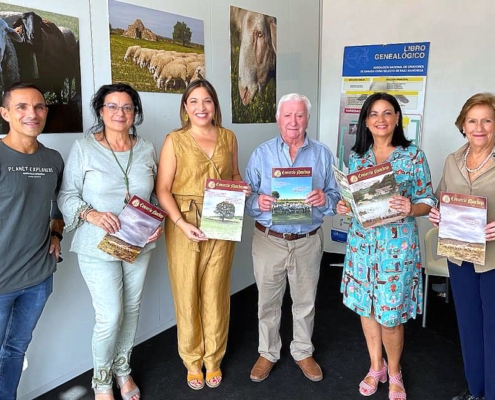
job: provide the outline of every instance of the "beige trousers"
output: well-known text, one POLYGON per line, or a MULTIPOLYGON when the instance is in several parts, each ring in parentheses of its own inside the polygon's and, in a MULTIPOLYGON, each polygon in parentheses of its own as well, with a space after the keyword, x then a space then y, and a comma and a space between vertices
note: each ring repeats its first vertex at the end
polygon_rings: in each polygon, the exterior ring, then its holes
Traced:
POLYGON ((274 363, 280 358, 281 340, 280 336, 281 310, 282 303, 288 278, 292 300, 293 328, 293 339, 290 346, 291 354, 296 361, 312 356, 314 349, 311 339, 314 325, 315 303, 316 292, 323 249, 323 233, 320 228, 315 235, 291 241, 271 236, 255 228, 253 236, 252 253, 255 278, 259 293, 258 307, 259 329, 259 354, 274 363))

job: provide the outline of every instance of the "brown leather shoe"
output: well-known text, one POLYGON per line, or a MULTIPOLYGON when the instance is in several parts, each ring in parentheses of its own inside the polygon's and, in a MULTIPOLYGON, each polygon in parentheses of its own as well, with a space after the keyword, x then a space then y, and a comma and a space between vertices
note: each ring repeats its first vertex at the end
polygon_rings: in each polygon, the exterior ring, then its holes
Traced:
POLYGON ((296 361, 296 362, 302 371, 305 376, 312 381, 319 381, 323 379, 322 371, 320 367, 316 362, 312 356, 311 356, 302 360, 296 361))
POLYGON ((260 356, 255 364, 252 369, 250 375, 250 379, 254 382, 261 382, 266 379, 269 375, 275 363, 270 361, 264 357, 260 356))

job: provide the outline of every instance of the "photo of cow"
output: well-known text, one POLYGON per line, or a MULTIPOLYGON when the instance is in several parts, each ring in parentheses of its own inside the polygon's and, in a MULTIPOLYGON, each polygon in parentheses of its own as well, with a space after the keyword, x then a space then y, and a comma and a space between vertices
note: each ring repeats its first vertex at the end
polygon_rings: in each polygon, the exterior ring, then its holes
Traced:
POLYGON ((275 122, 276 104, 276 53, 277 23, 274 17, 232 6, 230 10, 231 67, 232 123, 268 123, 275 122))
MULTIPOLYGON (((49 110, 44 133, 83 132, 81 94, 81 75, 79 45, 79 18, 4 3, 0 3, 0 93, 3 94, 4 88, 18 81, 33 82, 45 93, 45 97, 49 110)), ((0 120, 0 133, 8 133, 8 124, 0 120)))

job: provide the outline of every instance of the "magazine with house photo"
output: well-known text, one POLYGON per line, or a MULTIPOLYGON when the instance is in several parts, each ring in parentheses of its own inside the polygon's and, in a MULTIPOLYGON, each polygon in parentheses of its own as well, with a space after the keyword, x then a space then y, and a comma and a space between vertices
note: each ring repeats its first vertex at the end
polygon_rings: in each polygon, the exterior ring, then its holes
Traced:
POLYGON ((478 196, 459 194, 448 192, 440 192, 440 207, 441 217, 439 227, 439 233, 437 254, 440 255, 483 265, 485 264, 486 242, 484 230, 487 223, 487 198, 482 196, 478 196))
POLYGON ((305 203, 307 195, 312 191, 312 167, 297 167, 293 168, 272 168, 272 178, 271 183, 272 195, 276 200, 272 205, 272 223, 275 225, 287 225, 312 224, 312 206, 305 203))
POLYGON ((247 184, 242 181, 232 181, 212 179, 207 179, 205 187, 202 217, 201 218, 200 228, 209 239, 216 239, 234 241, 241 241, 245 203, 245 193, 242 191, 247 184))
POLYGON ((137 196, 133 196, 118 216, 121 227, 116 233, 107 233, 98 244, 97 248, 121 260, 132 263, 134 262, 146 244, 149 238, 163 221, 166 215, 165 211, 153 205, 137 196))
POLYGON ((368 228, 377 226, 396 221, 404 218, 404 214, 390 208, 390 201, 393 196, 399 195, 398 187, 391 164, 387 162, 368 168, 363 169, 347 175, 334 166, 334 175, 341 190, 341 196, 351 210, 353 215, 364 228, 368 228))

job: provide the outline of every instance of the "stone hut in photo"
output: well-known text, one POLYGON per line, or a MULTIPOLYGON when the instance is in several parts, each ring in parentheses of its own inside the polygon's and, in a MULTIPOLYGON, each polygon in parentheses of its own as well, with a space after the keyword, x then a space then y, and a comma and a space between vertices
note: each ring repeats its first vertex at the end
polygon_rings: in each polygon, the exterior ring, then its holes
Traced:
POLYGON ((146 28, 140 19, 136 19, 132 25, 128 25, 128 28, 124 31, 123 36, 129 37, 137 39, 143 39, 151 41, 157 41, 157 35, 153 33, 150 29, 146 28))

